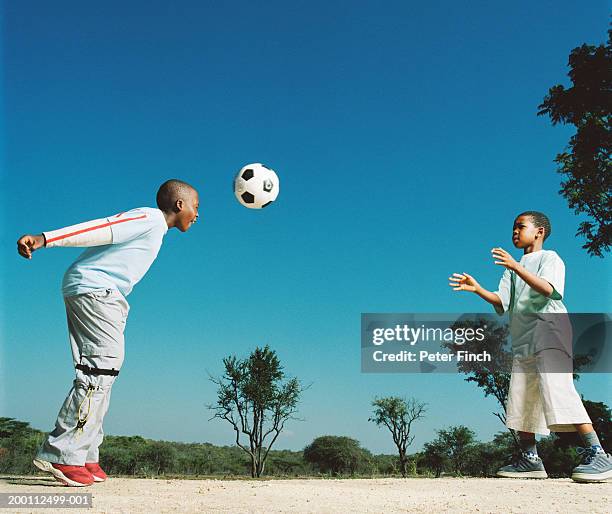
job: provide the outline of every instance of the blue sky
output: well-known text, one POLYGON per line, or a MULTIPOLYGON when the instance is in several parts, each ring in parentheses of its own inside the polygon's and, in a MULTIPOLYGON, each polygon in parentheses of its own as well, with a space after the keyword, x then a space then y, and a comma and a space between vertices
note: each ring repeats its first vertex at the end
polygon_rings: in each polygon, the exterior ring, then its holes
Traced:
MULTIPOLYGON (((215 396, 207 374, 219 375, 223 356, 233 353, 244 357, 257 345, 269 344, 280 356, 288 373, 312 384, 302 399, 300 414, 304 421, 290 423, 277 447, 299 449, 321 434, 350 435, 374 452, 393 452, 391 438, 367 420, 374 395, 412 395, 430 405, 427 418, 415 426, 415 449, 433 437, 435 430, 454 424, 469 425, 483 441, 504 428, 492 414, 497 406, 457 375, 365 375, 360 373, 360 312, 489 312, 476 296, 452 294, 446 283, 449 272, 468 271, 493 290, 501 274, 488 255, 494 245, 511 249, 510 233, 514 215, 531 208, 549 213, 554 228, 548 243, 567 262, 566 304, 572 312, 611 311, 610 261, 588 257, 574 235, 579 221, 558 194, 560 178, 552 161, 573 132, 536 116, 537 107, 551 85, 566 81, 568 53, 577 45, 605 41, 610 2, 436 2, 275 2, 106 2, 95 6, 76 2, 3 2, 3 222, 0 242, 3 276, 0 415, 16 417, 48 431, 71 382, 72 372, 60 286, 62 274, 80 249, 40 250, 30 263, 16 256, 15 241, 22 233, 53 229, 144 205, 153 206, 157 186, 169 177, 183 178, 200 189, 201 221, 186 234, 169 230, 157 261, 128 299, 132 307, 126 333, 126 359, 105 424, 107 433, 231 445, 233 433, 204 408, 215 396), (282 189, 276 205, 258 213, 242 208, 234 199, 230 186, 235 172, 248 162, 265 162, 278 172, 282 189)), ((583 375, 577 388, 587 399, 610 402, 610 375, 583 375)))

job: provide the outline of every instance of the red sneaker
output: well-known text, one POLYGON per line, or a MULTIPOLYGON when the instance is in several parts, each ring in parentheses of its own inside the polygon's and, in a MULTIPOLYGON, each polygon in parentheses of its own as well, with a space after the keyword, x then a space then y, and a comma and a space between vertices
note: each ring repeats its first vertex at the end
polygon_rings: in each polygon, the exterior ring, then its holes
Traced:
POLYGON ((41 470, 52 474, 55 478, 57 480, 68 486, 77 487, 89 486, 95 481, 91 473, 83 466, 64 465, 62 464, 52 463, 39 459, 34 459, 33 462, 35 466, 41 470))
POLYGON ((108 478, 106 473, 104 471, 99 465, 99 463, 86 463, 85 468, 92 474, 94 482, 103 482, 108 478))

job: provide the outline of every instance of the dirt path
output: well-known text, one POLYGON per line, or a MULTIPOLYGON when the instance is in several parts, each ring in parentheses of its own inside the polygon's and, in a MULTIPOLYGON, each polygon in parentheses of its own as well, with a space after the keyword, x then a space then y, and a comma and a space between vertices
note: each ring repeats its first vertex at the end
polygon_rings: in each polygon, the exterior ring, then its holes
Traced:
POLYGON ((426 479, 361 479, 339 480, 306 479, 253 481, 249 480, 171 480, 114 478, 105 483, 78 489, 64 487, 47 477, 5 477, 0 477, 0 492, 19 493, 41 493, 92 492, 94 509, 38 509, 0 510, 6 512, 26 512, 49 513, 53 512, 156 513, 160 512, 176 514, 202 512, 260 513, 292 512, 360 512, 489 512, 512 513, 539 512, 545 513, 560 512, 564 513, 587 512, 605 513, 612 512, 612 484, 577 484, 568 479, 535 480, 456 478, 426 479))

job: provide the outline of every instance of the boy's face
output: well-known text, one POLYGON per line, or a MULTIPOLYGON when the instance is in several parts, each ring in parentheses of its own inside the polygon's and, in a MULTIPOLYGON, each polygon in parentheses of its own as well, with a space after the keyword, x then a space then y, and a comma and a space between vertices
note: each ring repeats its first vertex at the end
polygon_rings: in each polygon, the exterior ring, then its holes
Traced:
POLYGON ((183 200, 177 200, 177 209, 178 209, 175 226, 182 232, 185 232, 198 220, 199 197, 197 192, 194 190, 190 195, 183 200))
POLYGON ((543 227, 536 227, 533 222, 532 218, 529 216, 520 216, 516 218, 513 227, 513 235, 512 242, 516 248, 525 248, 533 245, 536 240, 542 239, 544 230, 543 227))

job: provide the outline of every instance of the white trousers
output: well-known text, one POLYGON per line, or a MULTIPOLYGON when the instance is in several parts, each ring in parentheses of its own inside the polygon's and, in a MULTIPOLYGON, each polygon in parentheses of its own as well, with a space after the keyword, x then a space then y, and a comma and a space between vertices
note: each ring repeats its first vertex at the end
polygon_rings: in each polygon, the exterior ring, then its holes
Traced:
MULTIPOLYGON (((59 412, 54 429, 47 437, 38 452, 37 458, 59 464, 82 466, 87 462, 99 462, 99 448, 103 439, 103 420, 109 406, 111 388, 117 376, 91 374, 75 368, 76 376, 72 386, 59 412)), ((74 365, 81 364, 91 368, 120 370, 124 357, 124 330, 129 308, 127 301, 120 292, 112 289, 105 289, 64 298, 66 309, 69 333, 69 337, 74 365)))
POLYGON ((572 372, 547 372, 542 370, 550 369, 550 362, 558 363, 560 358, 569 360, 566 369, 571 369, 571 357, 561 350, 551 349, 541 351, 533 355, 522 358, 514 357, 506 411, 506 427, 516 430, 547 435, 551 432, 569 432, 576 431, 574 424, 592 423, 574 386, 572 372), (558 352, 552 354, 547 352, 558 352))

